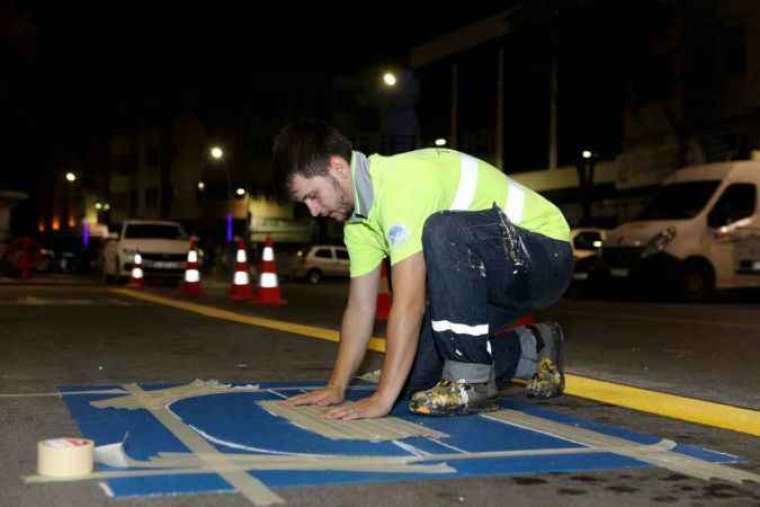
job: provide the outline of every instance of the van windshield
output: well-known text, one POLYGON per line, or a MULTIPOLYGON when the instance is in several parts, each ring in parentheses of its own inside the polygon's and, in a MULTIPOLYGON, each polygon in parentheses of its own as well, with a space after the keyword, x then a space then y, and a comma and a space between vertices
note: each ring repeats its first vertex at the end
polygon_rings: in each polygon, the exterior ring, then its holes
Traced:
POLYGON ((693 181, 673 183, 662 187, 642 213, 636 220, 653 220, 686 219, 693 218, 703 209, 720 184, 720 180, 707 180, 703 181, 693 181))

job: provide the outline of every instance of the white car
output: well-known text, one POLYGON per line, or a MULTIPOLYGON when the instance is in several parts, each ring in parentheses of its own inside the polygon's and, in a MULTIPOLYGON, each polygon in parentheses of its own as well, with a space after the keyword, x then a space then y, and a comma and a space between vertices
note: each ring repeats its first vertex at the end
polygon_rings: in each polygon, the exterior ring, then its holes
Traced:
POLYGON ((106 282, 118 281, 130 277, 134 262, 135 254, 139 252, 142 259, 142 266, 145 277, 172 278, 179 280, 183 276, 189 248, 189 238, 179 223, 166 221, 126 220, 122 226, 120 232, 111 236, 104 249, 102 263, 103 277, 106 282))
POLYGON ((341 277, 349 277, 349 256, 346 248, 342 246, 326 245, 315 245, 299 251, 291 266, 290 275, 294 278, 304 278, 313 284, 318 284, 324 276, 341 277))

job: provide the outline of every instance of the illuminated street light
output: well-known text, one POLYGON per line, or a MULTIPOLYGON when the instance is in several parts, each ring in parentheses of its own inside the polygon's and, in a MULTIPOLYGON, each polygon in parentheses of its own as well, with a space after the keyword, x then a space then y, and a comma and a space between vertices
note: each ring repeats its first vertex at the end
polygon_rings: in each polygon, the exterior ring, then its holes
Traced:
POLYGON ((435 145, 441 147, 446 145, 447 144, 447 140, 443 138, 439 138, 435 140, 435 145))
POLYGON ((99 202, 96 202, 94 206, 95 206, 95 209, 99 211, 103 209, 103 204, 99 202))
POLYGON ((240 187, 236 189, 236 195, 241 197, 245 195, 246 192, 244 188, 240 187))
POLYGON ((67 172, 65 176, 66 180, 71 183, 75 182, 77 179, 77 177, 75 173, 71 172, 67 172))
POLYGON ((203 191, 205 188, 205 183, 203 181, 199 181, 197 185, 198 190, 203 191))
POLYGON ((105 203, 103 206, 103 210, 105 211, 109 211, 110 209, 110 205, 109 203, 105 203))
POLYGON ((211 157, 215 159, 215 160, 219 160, 223 157, 224 153, 222 149, 218 146, 213 146, 210 150, 211 157))
POLYGON ((397 83, 397 77, 391 72, 386 72, 383 76, 383 81, 386 85, 390 87, 394 87, 397 83))
POLYGON ((593 153, 589 150, 583 150, 582 153, 582 158, 587 160, 592 158, 593 153))

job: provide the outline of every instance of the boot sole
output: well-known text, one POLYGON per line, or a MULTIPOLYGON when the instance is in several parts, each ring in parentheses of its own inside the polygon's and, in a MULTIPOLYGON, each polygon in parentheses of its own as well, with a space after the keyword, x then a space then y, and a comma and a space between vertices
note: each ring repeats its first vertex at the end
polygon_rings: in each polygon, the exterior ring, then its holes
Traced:
POLYGON ((500 409, 499 399, 497 398, 483 401, 472 405, 446 409, 441 409, 425 407, 428 411, 423 411, 413 408, 410 404, 409 408, 410 412, 416 415, 435 416, 439 417, 450 416, 462 416, 475 414, 485 412, 492 412, 500 409))

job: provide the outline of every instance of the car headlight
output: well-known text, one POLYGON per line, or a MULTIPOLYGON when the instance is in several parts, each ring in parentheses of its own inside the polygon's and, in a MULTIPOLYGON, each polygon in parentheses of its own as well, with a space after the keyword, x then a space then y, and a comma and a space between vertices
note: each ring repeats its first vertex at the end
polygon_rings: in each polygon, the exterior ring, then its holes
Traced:
POLYGON ((653 255, 662 251, 669 245, 676 236, 677 232, 674 227, 668 227, 668 228, 660 232, 652 238, 646 246, 641 256, 644 258, 653 255))

